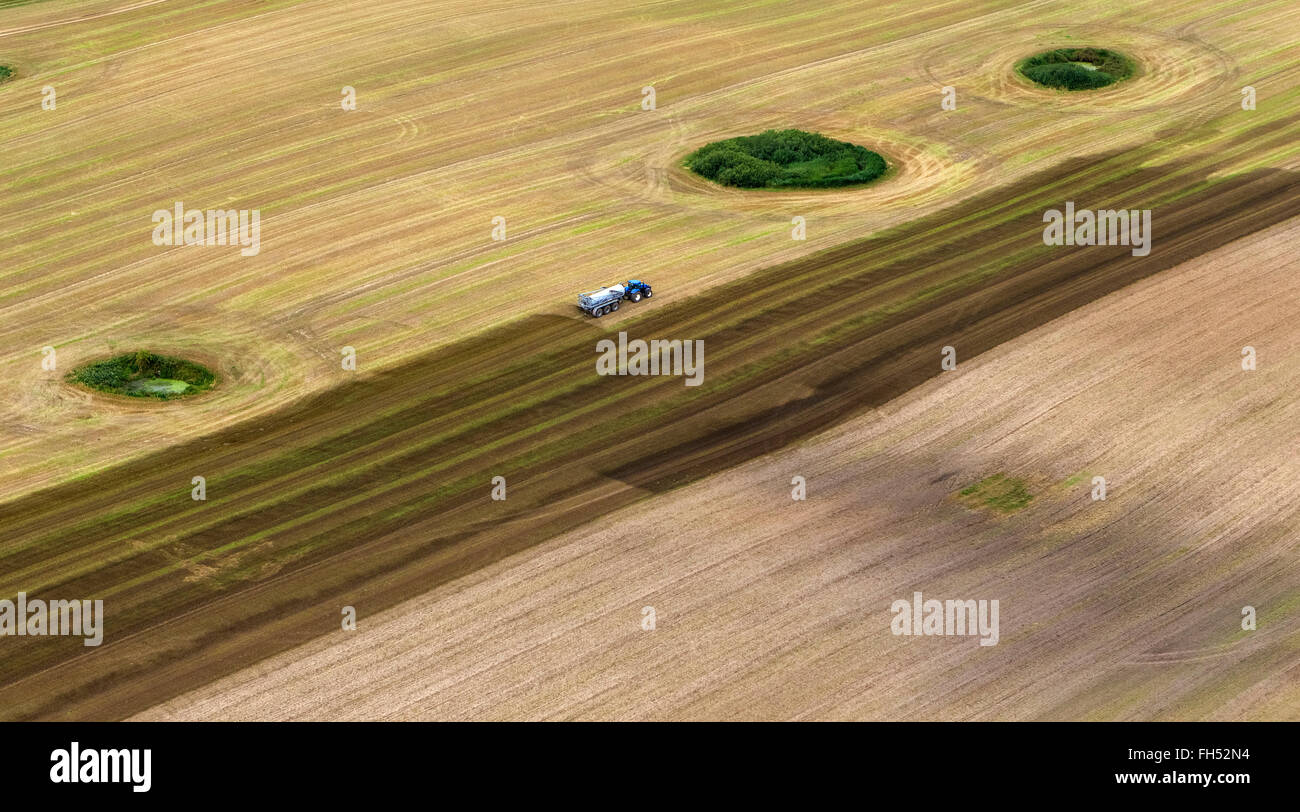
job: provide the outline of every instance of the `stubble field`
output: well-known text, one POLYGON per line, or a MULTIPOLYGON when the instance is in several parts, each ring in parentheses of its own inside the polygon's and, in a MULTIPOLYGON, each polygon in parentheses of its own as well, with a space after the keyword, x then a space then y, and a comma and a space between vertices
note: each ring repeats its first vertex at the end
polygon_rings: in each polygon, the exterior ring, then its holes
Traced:
MULTIPOLYGON (((1243 256, 1233 245, 1300 215, 1296 22, 1288 3, 981 4, 567 4, 556 6, 402 3, 47 3, 0 9, 0 60, 19 74, 0 88, 0 223, 0 591, 103 597, 111 635, 90 654, 75 641, 6 639, 0 706, 8 717, 119 718, 337 630, 341 605, 373 615, 636 502, 688 524, 698 514, 672 490, 880 407, 939 373, 939 348, 955 345, 963 362, 1103 296, 1201 257, 1275 257, 1272 241, 1243 256), (714 187, 678 167, 681 156, 707 141, 792 125, 877 149, 896 172, 872 187, 821 192, 746 193, 714 187), (219 388, 193 401, 143 405, 77 392, 60 375, 83 359, 142 346, 199 358, 223 375, 219 388), (1015 59, 1048 46, 1099 39, 1138 58, 1144 75, 1081 100, 1023 86, 1008 73, 1015 59), (706 385, 594 375, 594 340, 620 328, 644 336, 705 339, 706 385), (1072 199, 1082 207, 1153 208, 1156 233, 1147 258, 1122 248, 1050 249, 1041 243, 1041 213, 1072 199), (261 252, 152 245, 150 213, 179 201, 198 208, 258 208, 263 214, 261 252), (657 298, 592 324, 571 307, 576 292, 629 276, 653 281, 657 298), (507 503, 487 500, 490 477, 511 481, 507 503), (208 501, 189 500, 191 476, 208 477, 208 501), (359 373, 339 369, 342 346, 357 348, 359 373), (1238 88, 1256 86, 1260 108, 1243 112, 1238 88), (60 373, 40 369, 44 345, 57 348, 60 373), (957 87, 957 111, 939 109, 942 86, 957 87), (339 109, 341 87, 357 88, 358 110, 339 109), (57 88, 57 110, 40 109, 42 86, 57 88), (794 216, 807 219, 807 241, 790 239, 794 216), (656 110, 641 110, 642 87, 655 87, 656 110), (506 218, 507 239, 491 240, 493 217, 506 218)), ((1194 471, 1181 467, 1145 484, 1137 515, 1172 511, 1194 471)), ((1134 563, 1105 588, 1122 599, 1144 594, 1143 567, 1134 563)), ((1172 405, 1205 383, 1198 366, 1156 394, 1172 405)), ((1268 507, 1237 519, 1277 529, 1295 518, 1268 507)), ((1092 341, 1093 358, 1121 357, 1137 338, 1092 341)), ((1240 431, 1263 431, 1279 410, 1245 410, 1240 431)), ((829 671, 824 690, 852 690, 862 671, 829 671)), ((826 715, 892 715, 884 702, 826 710, 826 715)), ((728 515, 716 533, 751 540, 743 515, 728 515)), ((1251 463, 1234 445, 1207 454, 1230 468, 1251 463)), ((1045 531, 1032 525, 1015 531, 1030 557, 1045 531)), ((1178 525, 1172 541, 1194 547, 1199 529, 1178 525)), ((1283 681, 1287 660, 1274 651, 1265 671, 1283 681)), ((705 713, 730 716, 736 694, 705 713)), ((600 715, 557 700, 557 713, 600 715)), ((876 564, 897 581, 899 561, 876 564)), ((961 715, 926 705, 920 715, 961 715)), ((654 715, 627 699, 627 714, 654 715)))

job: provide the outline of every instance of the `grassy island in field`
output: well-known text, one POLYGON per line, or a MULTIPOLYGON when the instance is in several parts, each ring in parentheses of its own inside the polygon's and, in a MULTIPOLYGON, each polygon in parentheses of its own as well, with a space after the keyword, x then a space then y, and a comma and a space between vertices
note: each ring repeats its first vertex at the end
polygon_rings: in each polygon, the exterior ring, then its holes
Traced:
POLYGON ((1019 74, 1040 85, 1055 89, 1071 91, 1098 89, 1132 77, 1137 71, 1136 63, 1124 54, 1103 48, 1084 47, 1055 49, 1030 56, 1017 64, 1016 69, 1019 74))
POLYGON ((145 351, 139 351, 84 365, 66 376, 69 381, 100 391, 125 396, 168 399, 195 394, 211 388, 216 379, 214 373, 199 364, 183 359, 159 355, 145 351))
POLYGON ((888 170, 884 158, 862 146, 795 129, 766 131, 754 136, 742 136, 711 143, 693 152, 684 159, 685 166, 695 173, 723 185, 744 188, 823 188, 863 184, 878 178, 888 170))
POLYGON ((1013 513, 1027 506, 1033 499, 1024 481, 1000 473, 985 478, 961 490, 959 495, 962 501, 973 507, 982 507, 1002 513, 1013 513))

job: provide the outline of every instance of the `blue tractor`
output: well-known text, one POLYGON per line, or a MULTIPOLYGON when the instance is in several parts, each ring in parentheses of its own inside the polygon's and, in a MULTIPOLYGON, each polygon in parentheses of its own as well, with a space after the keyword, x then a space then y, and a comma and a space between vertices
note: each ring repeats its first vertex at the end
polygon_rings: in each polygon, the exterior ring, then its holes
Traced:
POLYGON ((638 302, 643 298, 650 298, 652 295, 652 290, 650 285, 640 280, 633 279, 627 281, 625 285, 626 290, 625 297, 634 302, 638 302))
POLYGON ((599 317, 607 313, 618 310, 620 303, 624 298, 638 303, 642 298, 650 298, 652 294, 651 286, 640 280, 633 279, 621 284, 612 285, 578 296, 578 307, 593 317, 599 317))

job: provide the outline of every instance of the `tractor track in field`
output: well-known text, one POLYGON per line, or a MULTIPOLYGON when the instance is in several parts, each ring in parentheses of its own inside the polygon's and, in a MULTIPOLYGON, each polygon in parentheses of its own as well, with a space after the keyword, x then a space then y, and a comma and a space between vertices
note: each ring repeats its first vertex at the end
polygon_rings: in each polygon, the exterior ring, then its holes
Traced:
MULTIPOLYGON (((630 336, 705 340, 705 384, 688 390, 679 378, 602 378, 594 374, 594 341, 609 334, 599 323, 559 316, 531 316, 314 396, 269 415, 69 484, 0 505, 0 591, 54 597, 91 595, 105 599, 106 641, 89 651, 75 639, 15 639, 0 680, 0 714, 8 718, 117 718, 141 710, 269 655, 336 629, 341 605, 383 609, 612 510, 799 440, 890 399, 938 373, 939 347, 952 343, 966 359, 1118 288, 1300 213, 1300 176, 1283 170, 1262 170, 1204 185, 1216 162, 1205 155, 1116 174, 1115 169, 1143 165, 1141 149, 1083 158, 886 233, 759 272, 739 290, 713 290, 620 320, 630 336), (1076 201, 1153 208, 1159 252, 1136 258, 1124 246, 1050 250, 1041 245, 1041 211, 1061 204, 1067 187, 1076 201), (488 499, 489 479, 499 473, 511 482, 507 503, 488 499), (208 502, 189 501, 190 476, 208 478, 208 502), (592 445, 588 436, 619 438, 592 445)), ((1293 123, 1254 133, 1255 150, 1294 140, 1293 123)))
POLYGON ((126 13, 147 7, 169 2, 169 0, 145 0, 139 2, 106 11, 93 13, 16 28, 0 30, 0 37, 4 37, 35 32, 57 27, 91 21, 126 13))

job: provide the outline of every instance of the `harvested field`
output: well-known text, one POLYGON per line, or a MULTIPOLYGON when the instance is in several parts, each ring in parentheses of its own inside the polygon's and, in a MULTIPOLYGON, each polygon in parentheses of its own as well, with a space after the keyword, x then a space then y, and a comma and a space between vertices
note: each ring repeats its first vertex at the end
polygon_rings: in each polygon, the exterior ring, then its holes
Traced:
POLYGON ((1102 299, 1000 347, 825 435, 616 513, 361 622, 357 633, 336 632, 140 714, 147 719, 735 719, 1300 719, 1294 676, 1300 667, 1299 562, 1294 553, 1300 498, 1292 451, 1300 439, 1300 328, 1293 316, 1300 306, 1300 220, 1293 220, 1102 299), (891 636, 889 603, 915 590, 937 597, 966 596, 1001 600, 1001 641, 984 649, 973 639, 915 639, 891 636), (951 499, 961 484, 1006 468, 1042 483, 1034 504, 1013 517, 982 516, 951 499), (1266 620, 1254 633, 1240 630, 1240 609, 1250 604, 1266 620), (1255 372, 1241 371, 1238 348, 1255 344, 1262 362, 1255 372), (1089 498, 1094 473, 1111 483, 1105 502, 1089 498), (807 501, 789 498, 793 474, 807 479, 807 501), (656 608, 656 630, 641 629, 642 606, 656 608))
MULTIPOLYGON (((1158 161, 1287 121, 1295 115, 1295 54, 1275 40, 1291 27, 1291 4, 1154 3, 1095 10, 1090 28, 1043 23, 1067 17, 1065 4, 1000 2, 923 8, 852 2, 821 4, 816 12, 747 4, 568 4, 562 21, 543 9, 402 1, 366 5, 292 2, 48 2, 3 10, 0 51, 21 73, 0 90, 4 240, 0 246, 0 487, 8 499, 268 412, 339 383, 338 349, 356 345, 361 371, 375 371, 505 321, 535 313, 571 315, 572 296, 624 273, 692 293, 896 224, 1078 157, 1145 144, 1167 132, 1203 134, 1152 158, 1158 161), (756 198, 691 177, 677 164, 694 146, 771 126, 797 126, 876 149, 901 168, 893 180, 858 191, 790 192, 756 198), (65 367, 129 344, 180 353, 206 348, 240 381, 200 408, 155 416, 87 402, 51 382, 39 366, 41 346, 55 346, 65 367), (1103 35, 1149 65, 1148 75, 1114 90, 1122 99, 1078 121, 1076 100, 1032 95, 1033 103, 1013 106, 975 77, 981 59, 1009 65, 1015 43, 1038 49, 1060 38, 1103 35), (264 216, 261 253, 157 247, 148 241, 150 212, 179 200, 196 207, 258 208, 264 216), (1247 116, 1237 108, 1236 82, 1254 82, 1269 103, 1247 116), (946 114, 938 105, 943 84, 959 88, 958 111, 946 114), (40 88, 48 83, 60 93, 58 110, 40 109, 40 88), (340 110, 340 87, 357 88, 358 110, 340 110), (789 239, 794 215, 808 220, 808 240, 789 239), (657 89, 657 110, 641 111, 641 87, 657 89), (495 216, 507 217, 507 241, 489 239, 495 216)), ((1294 142, 1270 149, 1244 146, 1222 171, 1294 164, 1294 142)))
MULTIPOLYGON (((0 690, 5 705, 22 713, 96 715, 209 679, 213 669, 243 664, 335 627, 338 607, 361 600, 385 606, 525 547, 607 509, 668 489, 770 450, 890 399, 938 372, 938 348, 949 342, 973 357, 1032 326, 1264 225, 1300 215, 1300 179, 1286 172, 1250 174, 1160 206, 1167 234, 1162 251, 1135 258, 1124 248, 1098 247, 1045 259, 1042 245, 1008 267, 994 246, 1027 242, 1039 224, 1007 205, 1001 223, 957 217, 953 244, 915 244, 943 226, 923 221, 896 234, 752 276, 747 297, 707 293, 624 322, 641 336, 701 336, 709 350, 705 385, 687 389, 678 378, 610 378, 595 375, 593 347, 602 330, 569 319, 541 318, 458 345, 306 402, 271 419, 231 429, 96 477, 0 507, 0 568, 11 591, 104 595, 113 624, 129 640, 85 656, 78 640, 24 639, 11 646, 6 670, 18 679, 0 690), (508 503, 488 501, 485 484, 497 474, 514 483, 508 503), (185 498, 194 470, 208 478, 209 500, 198 504, 185 498), (62 662, 55 686, 27 678, 62 662), (222 646, 212 646, 212 626, 226 630, 222 646), (617 443, 589 443, 589 436, 627 438, 617 443), (990 260, 975 265, 956 245, 990 260)), ((1138 199, 1182 188, 1176 178, 1190 167, 1162 167, 1125 177, 1122 194, 1138 199)), ((1080 164, 1073 184, 1107 176, 1103 166, 1126 155, 1080 164)), ((996 217, 993 201, 976 200, 970 211, 996 217)), ((1043 200, 1020 202, 1041 212, 1043 200)))
MULTIPOLYGON (((858 419, 938 375, 940 348, 954 346, 963 365, 1036 329, 1107 296, 1111 302, 1280 232, 1300 214, 1300 51, 1291 3, 1144 3, 1090 8, 1088 25, 1055 23, 1079 12, 1061 3, 752 5, 748 3, 566 4, 564 17, 544 7, 413 2, 45 2, 0 9, 0 61, 18 70, 0 89, 0 223, 0 591, 103 597, 111 634, 95 651, 74 640, 4 639, 0 712, 6 718, 124 718, 301 645, 338 630, 340 606, 357 605, 371 616, 446 585, 473 584, 567 545, 611 539, 583 526, 614 510, 670 510, 732 468, 858 419), (679 163, 694 147, 736 135, 791 126, 878 150, 898 170, 864 189, 744 192, 692 177, 679 163), (67 386, 62 370, 138 347, 202 362, 223 382, 193 402, 125 403, 67 386), (1143 72, 1086 100, 1019 83, 1010 69, 1018 57, 1083 39, 1133 55, 1143 72), (623 329, 634 336, 704 340, 705 385, 685 388, 681 379, 596 376, 594 343, 623 329), (1065 204, 1153 210, 1154 250, 1136 257, 1125 247, 1052 248, 1042 244, 1042 212, 1065 204), (149 214, 180 201, 191 207, 260 210, 262 250, 154 246, 149 214), (629 276, 652 281, 657 296, 596 323, 578 317, 575 293, 629 276), (488 499, 491 477, 508 478, 508 502, 488 499), (1239 86, 1257 86, 1259 109, 1241 110, 1239 86), (957 111, 939 109, 943 86, 957 86, 957 111), (339 367, 342 347, 357 348, 358 373, 339 367), (188 498, 193 476, 207 478, 207 501, 188 498), (58 372, 41 369, 42 347, 58 349, 58 372), (358 109, 339 109, 341 87, 357 89, 358 109), (58 88, 58 109, 40 109, 44 85, 58 88), (806 218, 808 240, 791 240, 792 217, 806 218), (654 85, 657 109, 641 110, 642 87, 654 85), (507 239, 492 240, 493 217, 507 218, 507 239)), ((667 705, 659 714, 629 695, 617 706, 632 715, 735 715, 737 697, 720 685, 717 703, 667 705)), ((825 712, 770 709, 777 715, 891 716, 887 705, 864 700, 825 712)), ((909 490, 931 463, 921 459, 871 486, 909 490)), ((1117 573, 1109 588, 1149 589, 1142 570, 1117 573)), ((1080 701, 1026 715, 1107 714, 1080 701)), ((848 542, 830 531, 818 540, 830 562, 848 542)), ((1007 522, 1024 522, 1054 504, 1038 498, 1007 522)), ((958 716, 952 703, 914 707, 921 716, 958 716)), ((738 551, 759 532, 735 515, 738 551)), ((568 699, 554 715, 601 716, 568 699)), ((913 544, 931 530, 920 523, 890 544, 913 544)), ((900 584, 892 558, 873 577, 900 584)), ((1267 509, 1255 520, 1286 523, 1286 510, 1267 509)), ((1129 347, 1099 344, 1100 360, 1129 347)), ((1159 487, 1182 489, 1177 469, 1159 487)), ((452 702, 449 715, 483 715, 452 702)), ((1021 550, 1047 543, 1030 531, 1021 550)), ((1182 383, 1200 388, 1199 366, 1182 383)))

